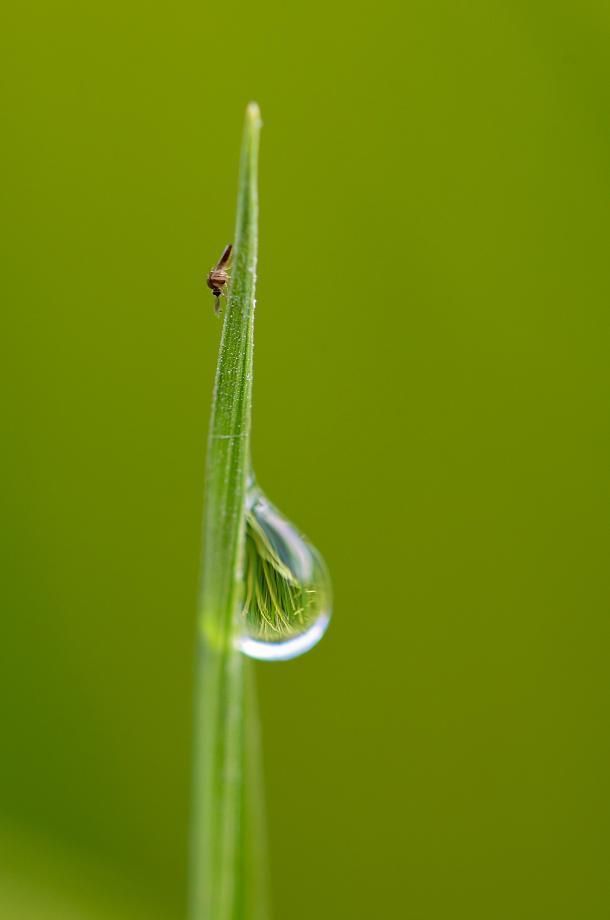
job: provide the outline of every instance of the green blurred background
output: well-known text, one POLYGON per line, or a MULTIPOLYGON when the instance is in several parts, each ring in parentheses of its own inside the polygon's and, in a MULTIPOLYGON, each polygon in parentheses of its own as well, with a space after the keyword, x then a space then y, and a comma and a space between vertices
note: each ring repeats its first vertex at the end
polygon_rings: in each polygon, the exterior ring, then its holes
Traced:
POLYGON ((193 658, 206 428, 220 327, 203 278, 232 234, 242 113, 250 97, 262 107, 261 242, 255 365, 254 459, 261 485, 323 550, 335 579, 336 609, 330 633, 314 652, 292 663, 257 666, 263 718, 274 899, 277 919, 334 918, 606 918, 610 915, 609 668, 609 361, 610 11, 606 2, 430 2, 217 4, 74 3, 9 3, 1 13, 2 140, 2 615, 0 631, 0 916, 9 920, 139 918, 178 920, 184 913, 193 658))

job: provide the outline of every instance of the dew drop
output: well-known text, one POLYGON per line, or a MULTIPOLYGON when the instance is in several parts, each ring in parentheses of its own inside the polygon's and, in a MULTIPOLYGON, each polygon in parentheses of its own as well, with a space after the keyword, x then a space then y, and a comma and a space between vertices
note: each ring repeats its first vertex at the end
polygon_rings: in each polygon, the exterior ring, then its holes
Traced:
POLYGON ((320 554, 270 502, 256 485, 252 484, 248 492, 244 573, 244 593, 239 644, 240 650, 251 658, 274 661, 287 660, 303 654, 313 647, 324 635, 331 616, 332 592, 328 570, 320 554))

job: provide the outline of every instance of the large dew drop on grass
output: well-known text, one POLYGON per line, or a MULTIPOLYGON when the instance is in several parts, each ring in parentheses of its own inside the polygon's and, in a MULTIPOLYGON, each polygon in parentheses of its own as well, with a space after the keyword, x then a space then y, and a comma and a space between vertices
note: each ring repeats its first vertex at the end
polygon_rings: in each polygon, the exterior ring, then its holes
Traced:
POLYGON ((324 635, 331 615, 332 595, 328 571, 320 554, 267 499, 257 486, 253 485, 248 494, 244 572, 244 591, 241 624, 240 649, 251 658, 274 661, 286 660, 299 656, 313 647, 324 635))

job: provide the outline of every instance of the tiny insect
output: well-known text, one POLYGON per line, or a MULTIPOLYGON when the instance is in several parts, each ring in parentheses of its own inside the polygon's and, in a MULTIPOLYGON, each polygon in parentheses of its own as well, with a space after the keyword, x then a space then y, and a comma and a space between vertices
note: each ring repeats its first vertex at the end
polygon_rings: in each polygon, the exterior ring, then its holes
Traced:
POLYGON ((220 298, 223 294, 223 288, 229 280, 229 274, 227 268, 228 263, 230 259, 232 250, 232 244, 228 244, 225 248, 220 258, 217 263, 210 271, 207 277, 207 285, 216 299, 215 310, 216 315, 220 313, 220 298))

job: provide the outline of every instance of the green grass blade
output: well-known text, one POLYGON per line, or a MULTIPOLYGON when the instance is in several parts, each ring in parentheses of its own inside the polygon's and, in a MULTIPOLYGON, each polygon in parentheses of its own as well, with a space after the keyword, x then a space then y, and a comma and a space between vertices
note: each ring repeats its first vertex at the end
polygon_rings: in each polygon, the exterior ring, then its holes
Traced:
POLYGON ((258 210, 257 178, 260 113, 255 103, 247 108, 242 149, 231 286, 228 295, 215 383, 207 457, 202 584, 195 710, 195 740, 189 902, 189 920, 263 920, 267 916, 261 884, 265 869, 259 863, 262 846, 261 790, 252 786, 259 767, 252 761, 259 756, 253 681, 245 674, 248 663, 235 648, 235 630, 243 588, 241 575, 244 551, 246 486, 249 469, 258 210), (248 679, 248 706, 244 694, 248 679))

